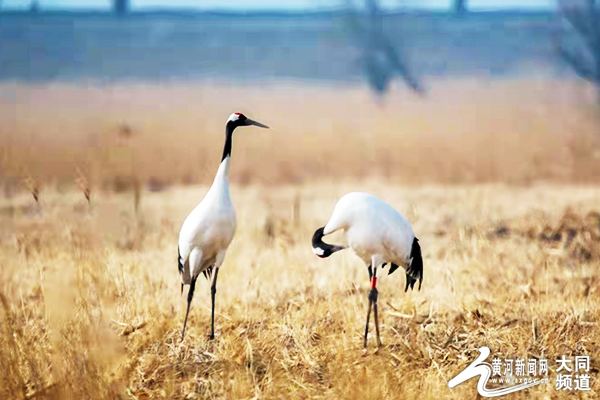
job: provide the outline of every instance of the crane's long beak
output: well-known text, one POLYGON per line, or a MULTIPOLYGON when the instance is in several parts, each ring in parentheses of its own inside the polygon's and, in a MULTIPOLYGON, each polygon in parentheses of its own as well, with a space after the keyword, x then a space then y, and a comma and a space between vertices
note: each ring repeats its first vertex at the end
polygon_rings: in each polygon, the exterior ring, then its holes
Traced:
POLYGON ((256 121, 252 120, 248 118, 245 120, 245 124, 248 125, 252 125, 257 126, 263 128, 269 129, 269 127, 268 126, 256 121))

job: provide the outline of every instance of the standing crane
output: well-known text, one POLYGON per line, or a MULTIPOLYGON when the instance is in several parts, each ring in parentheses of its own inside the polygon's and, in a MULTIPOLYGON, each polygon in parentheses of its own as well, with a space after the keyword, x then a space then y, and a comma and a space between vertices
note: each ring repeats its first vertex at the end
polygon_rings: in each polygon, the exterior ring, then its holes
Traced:
POLYGON ((187 302, 187 309, 182 331, 182 341, 184 336, 191 303, 193 297, 196 281, 201 272, 207 280, 212 279, 211 288, 211 329, 210 340, 214 339, 214 321, 216 286, 219 270, 224 260, 227 249, 233 238, 236 228, 236 218, 234 208, 230 200, 228 176, 230 166, 233 135, 235 128, 242 126, 257 126, 263 128, 268 128, 268 126, 250 119, 240 113, 234 113, 227 119, 225 134, 225 142, 221 162, 211 187, 201 202, 187 217, 183 223, 178 240, 178 269, 182 280, 181 288, 182 294, 184 285, 190 285, 187 302))
POLYGON ((387 203, 368 193, 354 192, 345 195, 338 201, 330 218, 326 225, 316 230, 312 239, 313 252, 319 257, 325 258, 346 247, 324 243, 322 238, 341 229, 345 232, 348 245, 354 252, 366 264, 369 275, 371 289, 368 296, 369 305, 364 336, 364 347, 367 348, 367 339, 370 315, 373 308, 377 337, 377 344, 381 348, 377 303, 378 299, 377 280, 377 268, 390 264, 388 276, 401 266, 406 272, 406 280, 405 293, 409 287, 413 290, 415 284, 418 279, 420 291, 423 277, 423 263, 419 241, 415 236, 411 226, 407 219, 387 203))

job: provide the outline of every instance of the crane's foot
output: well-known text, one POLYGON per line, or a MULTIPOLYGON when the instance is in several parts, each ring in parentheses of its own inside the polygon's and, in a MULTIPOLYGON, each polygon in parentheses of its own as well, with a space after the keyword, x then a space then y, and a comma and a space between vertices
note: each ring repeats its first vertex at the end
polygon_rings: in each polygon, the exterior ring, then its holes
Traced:
POLYGON ((215 338, 214 332, 213 334, 212 332, 209 336, 209 340, 214 340, 215 338))

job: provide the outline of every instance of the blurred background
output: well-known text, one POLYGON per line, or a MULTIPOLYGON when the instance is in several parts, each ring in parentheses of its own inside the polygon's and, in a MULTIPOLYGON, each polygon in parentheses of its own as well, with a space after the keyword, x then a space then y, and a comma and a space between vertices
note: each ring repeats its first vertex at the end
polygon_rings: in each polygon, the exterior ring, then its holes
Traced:
POLYGON ((0 4, 0 173, 6 195, 23 188, 40 191, 42 186, 67 187, 75 182, 88 189, 124 190, 133 186, 157 191, 170 185, 210 182, 221 153, 224 120, 236 110, 272 126, 270 133, 247 132, 235 142, 232 180, 239 183, 299 183, 315 179, 375 177, 395 182, 428 183, 567 181, 596 181, 600 160, 597 86, 600 82, 600 33, 596 1, 512 0, 331 0, 255 1, 131 0, 3 0, 0 4))

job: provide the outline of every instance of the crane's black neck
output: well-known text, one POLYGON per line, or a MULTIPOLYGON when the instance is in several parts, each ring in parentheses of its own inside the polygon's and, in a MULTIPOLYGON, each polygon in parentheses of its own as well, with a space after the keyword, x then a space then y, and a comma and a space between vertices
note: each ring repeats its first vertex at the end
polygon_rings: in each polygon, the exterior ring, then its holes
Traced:
POLYGON ((223 152, 222 159, 221 161, 225 160, 227 157, 231 157, 232 146, 233 134, 234 131, 237 126, 233 121, 229 121, 226 126, 226 137, 223 152))

